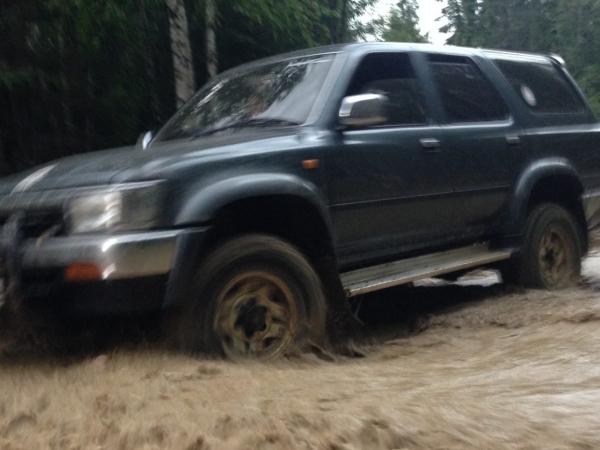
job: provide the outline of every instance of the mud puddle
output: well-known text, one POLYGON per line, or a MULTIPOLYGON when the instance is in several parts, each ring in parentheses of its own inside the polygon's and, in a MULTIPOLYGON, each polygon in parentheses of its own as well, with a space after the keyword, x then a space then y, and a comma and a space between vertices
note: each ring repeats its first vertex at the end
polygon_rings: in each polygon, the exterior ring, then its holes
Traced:
MULTIPOLYGON (((163 353, 153 345, 153 325, 121 324, 121 331, 97 348, 76 345, 63 356, 36 351, 0 356, 0 449, 327 449, 600 449, 600 430, 597 426, 600 396, 600 254, 593 252, 584 265, 584 280, 579 287, 556 293, 520 290, 498 284, 494 274, 478 272, 454 285, 431 280, 416 287, 395 289, 366 296, 355 307, 373 331, 375 344, 365 349, 364 359, 343 359, 330 364, 310 355, 266 365, 236 365, 223 361, 201 360, 163 353)), ((94 332, 104 335, 100 326, 81 339, 94 342, 94 332)))

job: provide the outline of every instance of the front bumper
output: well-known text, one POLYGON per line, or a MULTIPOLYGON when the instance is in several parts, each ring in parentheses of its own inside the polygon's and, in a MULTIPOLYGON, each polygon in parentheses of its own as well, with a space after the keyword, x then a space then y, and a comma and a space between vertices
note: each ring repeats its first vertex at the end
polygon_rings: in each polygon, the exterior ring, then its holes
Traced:
POLYGON ((36 301, 76 312, 97 314, 106 313, 133 313, 153 311, 176 302, 192 274, 190 261, 198 259, 206 228, 153 231, 103 236, 73 236, 42 239, 28 239, 21 242, 11 242, 4 239, 2 243, 4 254, 10 253, 9 265, 19 269, 10 275, 17 278, 20 292, 28 301, 36 301), (70 279, 66 276, 69 268, 78 265, 93 267, 95 276, 85 279, 70 279), (5 251, 11 246, 15 249, 9 253, 5 251))
POLYGON ((21 254, 21 266, 24 271, 44 270, 54 268, 65 269, 76 264, 88 264, 97 268, 100 275, 99 280, 113 280, 162 275, 169 273, 172 267, 177 245, 178 237, 183 233, 182 229, 181 230, 158 231, 109 236, 76 236, 51 238, 44 240, 28 240, 23 243, 21 254))

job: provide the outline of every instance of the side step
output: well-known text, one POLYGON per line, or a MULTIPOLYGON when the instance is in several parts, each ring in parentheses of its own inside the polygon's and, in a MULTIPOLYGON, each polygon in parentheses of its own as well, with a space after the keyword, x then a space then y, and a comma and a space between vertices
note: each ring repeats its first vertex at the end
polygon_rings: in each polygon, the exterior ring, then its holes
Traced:
POLYGON ((341 274, 341 280, 346 293, 350 297, 370 292, 448 273, 508 259, 512 253, 511 249, 499 250, 490 250, 489 243, 483 243, 461 248, 397 261, 344 273, 341 274))

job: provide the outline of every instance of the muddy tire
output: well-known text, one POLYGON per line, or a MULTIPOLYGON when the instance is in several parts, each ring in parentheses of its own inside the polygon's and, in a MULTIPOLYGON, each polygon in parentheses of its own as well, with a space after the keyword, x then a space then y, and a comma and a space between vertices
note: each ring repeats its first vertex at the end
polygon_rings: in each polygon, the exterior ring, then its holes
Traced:
POLYGON ((505 263, 501 269, 503 279, 505 282, 531 288, 554 290, 574 285, 580 279, 582 254, 581 235, 581 230, 572 214, 564 208, 556 204, 546 203, 534 207, 528 217, 525 225, 521 250, 519 254, 505 263))
POLYGON ((310 345, 323 346, 325 341, 326 304, 320 279, 304 255, 290 244, 280 239, 264 235, 247 235, 232 239, 213 250, 201 264, 197 271, 189 300, 170 318, 167 330, 170 340, 183 350, 194 352, 200 351, 219 354, 234 360, 241 359, 270 360, 310 345))

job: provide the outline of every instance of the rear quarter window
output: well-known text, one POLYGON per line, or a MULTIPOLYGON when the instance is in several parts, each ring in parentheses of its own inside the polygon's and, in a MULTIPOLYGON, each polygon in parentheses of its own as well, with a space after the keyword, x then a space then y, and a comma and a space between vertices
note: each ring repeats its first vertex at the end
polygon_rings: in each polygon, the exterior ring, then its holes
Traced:
POLYGON ((525 61, 491 58, 492 62, 503 74, 519 97, 531 111, 540 114, 575 114, 584 112, 584 105, 572 84, 561 70, 549 61, 525 61))

